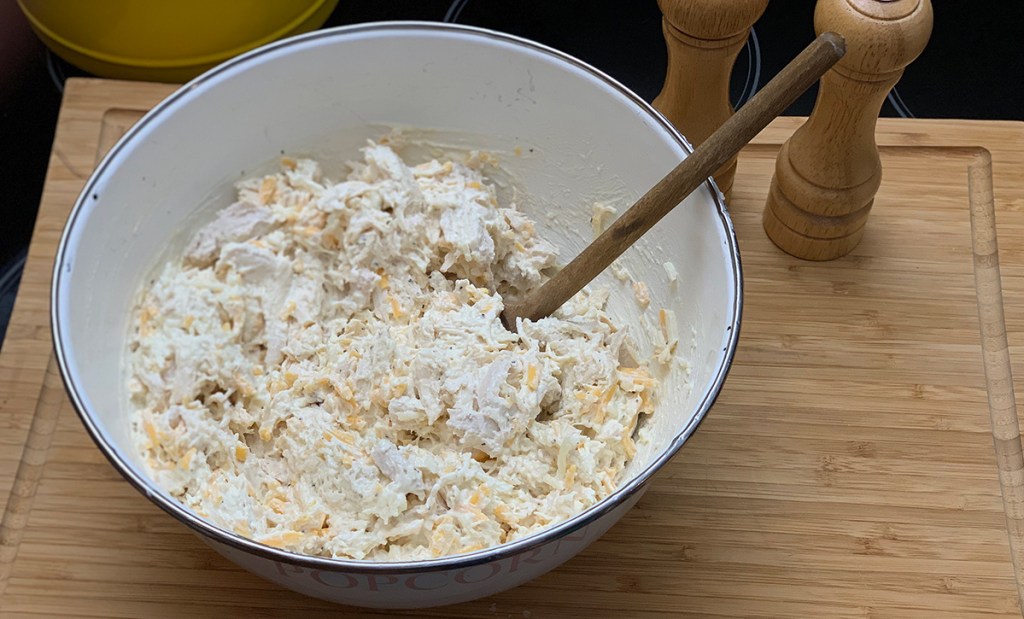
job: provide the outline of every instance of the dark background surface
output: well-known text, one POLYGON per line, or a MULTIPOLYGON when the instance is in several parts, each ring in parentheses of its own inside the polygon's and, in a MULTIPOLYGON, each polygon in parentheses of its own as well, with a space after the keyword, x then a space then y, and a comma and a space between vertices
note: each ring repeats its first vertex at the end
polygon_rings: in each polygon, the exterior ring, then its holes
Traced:
MULTIPOLYGON (((450 21, 485 27, 520 35, 568 52, 604 70, 650 102, 660 91, 666 64, 659 10, 654 0, 519 0, 513 3, 484 0, 342 0, 324 27, 371 21, 402 19, 450 21)), ((1024 3, 1019 0, 933 0, 936 24, 928 47, 906 73, 882 111, 882 116, 1024 120, 1024 3)), ((60 102, 63 79, 86 74, 53 56, 29 29, 14 0, 0 0, 0 303, 0 337, 2 341, 39 202, 60 102)), ((732 77, 733 102, 740 105, 813 39, 813 0, 773 0, 756 26, 746 51, 741 51, 732 77)), ((793 104, 786 114, 807 115, 815 101, 813 89, 793 104)))

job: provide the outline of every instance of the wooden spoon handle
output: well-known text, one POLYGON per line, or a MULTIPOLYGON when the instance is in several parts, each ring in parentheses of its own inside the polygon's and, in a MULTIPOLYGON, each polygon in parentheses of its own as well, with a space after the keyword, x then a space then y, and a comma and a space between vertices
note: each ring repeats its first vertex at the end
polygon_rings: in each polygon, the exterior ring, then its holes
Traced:
POLYGON ((845 52, 845 41, 840 35, 826 31, 818 37, 755 95, 687 157, 614 222, 607 230, 547 282, 517 303, 509 304, 501 316, 504 324, 512 330, 517 329, 517 318, 537 320, 550 314, 597 276, 628 248, 709 177, 711 173, 732 157, 840 59, 845 52))

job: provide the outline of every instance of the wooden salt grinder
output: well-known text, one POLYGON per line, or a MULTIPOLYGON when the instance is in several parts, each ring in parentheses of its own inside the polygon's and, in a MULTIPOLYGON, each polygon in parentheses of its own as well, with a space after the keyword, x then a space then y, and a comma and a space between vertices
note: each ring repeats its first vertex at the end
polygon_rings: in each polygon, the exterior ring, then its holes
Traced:
POLYGON ((881 164, 875 140, 875 125, 883 102, 906 68, 924 49, 932 29, 932 8, 929 0, 818 0, 814 19, 816 32, 833 31, 845 36, 848 53, 822 78, 815 106, 809 118, 780 149, 762 220, 767 234, 776 245, 791 255, 808 260, 831 260, 849 253, 859 242, 881 179, 881 164))
MULTIPOLYGON (((657 0, 663 15, 663 31, 668 53, 668 65, 663 90, 652 103, 696 147, 734 113, 729 98, 729 87, 734 61, 747 39, 750 29, 767 7, 768 0, 657 0)), ((736 171, 736 159, 732 158, 713 174, 718 186, 728 200, 736 171)))

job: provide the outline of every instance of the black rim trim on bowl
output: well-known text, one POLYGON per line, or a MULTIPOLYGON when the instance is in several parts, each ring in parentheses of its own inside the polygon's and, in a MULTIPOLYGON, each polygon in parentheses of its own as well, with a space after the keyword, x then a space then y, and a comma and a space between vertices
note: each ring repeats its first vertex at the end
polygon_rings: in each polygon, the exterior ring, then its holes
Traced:
POLYGON ((77 199, 61 236, 55 260, 51 293, 51 324, 55 352, 63 381, 75 410, 92 439, 118 472, 141 493, 159 507, 195 531, 218 542, 266 559, 299 565, 306 568, 357 573, 393 572, 412 573, 469 567, 507 558, 535 548, 586 526, 614 509, 642 488, 655 472, 674 456, 699 425, 717 399, 733 360, 739 336, 743 294, 741 265, 735 230, 722 195, 711 178, 706 182, 723 225, 731 259, 736 295, 728 325, 729 335, 724 358, 694 417, 663 453, 635 477, 597 504, 567 520, 516 541, 469 553, 419 561, 377 562, 306 555, 271 547, 228 531, 193 514, 183 504, 156 491, 128 465, 107 441, 85 410, 82 397, 69 371, 64 351, 58 290, 63 286, 63 268, 70 234, 96 184, 110 163, 143 128, 196 87, 231 68, 282 48, 315 40, 362 32, 423 30, 440 31, 510 43, 538 51, 584 71, 616 90, 653 119, 690 155, 694 149, 666 118, 629 89, 603 72, 568 54, 524 38, 483 28, 433 22, 399 21, 360 24, 316 31, 269 44, 226 61, 188 82, 154 107, 120 139, 97 166, 77 199))

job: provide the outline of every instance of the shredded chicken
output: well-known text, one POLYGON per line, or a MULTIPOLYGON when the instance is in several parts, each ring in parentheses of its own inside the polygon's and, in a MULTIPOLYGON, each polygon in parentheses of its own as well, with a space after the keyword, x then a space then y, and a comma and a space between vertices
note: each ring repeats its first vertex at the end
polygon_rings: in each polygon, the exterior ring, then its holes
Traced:
POLYGON ((240 182, 236 203, 220 212, 140 294, 133 316, 128 385, 135 412, 133 426, 137 447, 157 483, 203 518, 260 542, 306 554, 373 560, 424 559, 485 548, 522 537, 577 514, 612 492, 636 448, 632 438, 641 416, 652 412, 656 382, 628 351, 627 334, 605 315, 606 291, 583 291, 548 319, 521 322, 516 334, 505 329, 499 320, 504 298, 514 298, 544 282, 556 261, 555 248, 535 236, 532 222, 512 205, 501 205, 478 167, 485 157, 408 166, 386 145, 370 143, 344 182, 329 183, 313 160, 284 159, 279 173, 240 182))

